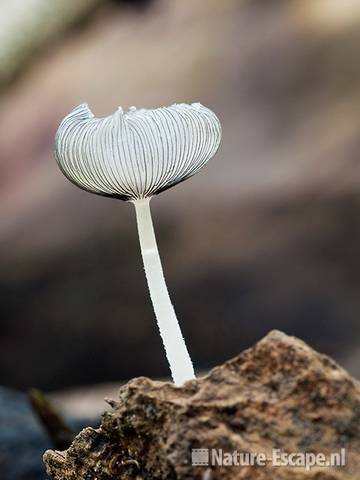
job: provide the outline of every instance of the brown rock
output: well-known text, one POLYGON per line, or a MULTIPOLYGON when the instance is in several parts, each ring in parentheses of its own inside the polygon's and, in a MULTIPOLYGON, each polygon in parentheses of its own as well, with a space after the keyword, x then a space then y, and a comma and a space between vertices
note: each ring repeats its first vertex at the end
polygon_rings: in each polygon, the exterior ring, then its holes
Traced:
POLYGON ((218 479, 281 480, 285 479, 298 480, 303 479, 324 480, 355 479, 360 478, 360 385, 328 357, 314 351, 300 340, 275 330, 250 349, 219 367, 214 368, 207 376, 187 383, 180 388, 168 383, 138 378, 121 387, 118 401, 109 401, 114 411, 105 413, 100 429, 86 428, 78 436, 66 452, 47 451, 44 457, 48 472, 54 480, 183 479, 213 480, 218 479), (221 449, 225 452, 264 452, 270 457, 274 448, 286 452, 309 452, 329 454, 346 448, 346 465, 339 467, 314 467, 308 470, 304 467, 272 466, 191 466, 191 452, 193 448, 221 449))

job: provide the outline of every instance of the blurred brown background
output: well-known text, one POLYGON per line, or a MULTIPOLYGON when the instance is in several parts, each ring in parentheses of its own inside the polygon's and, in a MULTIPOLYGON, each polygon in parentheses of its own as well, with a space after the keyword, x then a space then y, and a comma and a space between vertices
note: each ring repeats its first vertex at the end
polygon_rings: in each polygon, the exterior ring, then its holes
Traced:
POLYGON ((25 389, 33 385, 49 391, 75 385, 122 380, 141 375, 156 376, 169 374, 146 287, 139 250, 133 206, 88 194, 71 185, 60 173, 51 152, 57 124, 72 107, 86 100, 96 115, 107 115, 119 105, 153 107, 174 103, 199 101, 217 112, 223 124, 223 142, 217 156, 199 175, 153 200, 153 214, 168 285, 195 365, 203 370, 233 356, 275 327, 299 336, 334 357, 360 376, 359 270, 360 210, 360 62, 360 2, 356 0, 156 0, 152 1, 4 0, 1 4, 0 91, 0 384, 25 389))

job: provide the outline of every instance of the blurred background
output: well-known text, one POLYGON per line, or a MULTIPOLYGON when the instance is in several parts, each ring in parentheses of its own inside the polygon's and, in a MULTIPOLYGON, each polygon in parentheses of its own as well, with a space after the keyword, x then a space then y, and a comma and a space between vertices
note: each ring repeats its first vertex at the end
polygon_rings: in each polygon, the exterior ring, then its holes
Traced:
POLYGON ((76 386, 123 381, 135 376, 167 377, 168 369, 145 283, 132 205, 88 194, 71 185, 59 171, 52 154, 55 131, 64 114, 85 100, 97 116, 108 115, 120 105, 152 108, 177 102, 201 102, 215 111, 223 124, 223 140, 218 154, 198 176, 154 198, 152 208, 166 279, 195 366, 202 371, 235 355, 275 328, 298 336, 332 357, 360 377, 360 265, 358 252, 360 237, 360 61, 360 2, 356 0, 156 0, 152 1, 46 0, 0 0, 0 385, 24 391, 33 386, 51 392, 76 386))
POLYGON ((85 100, 97 116, 108 115, 120 105, 125 109, 133 105, 150 108, 180 102, 201 102, 215 111, 223 123, 223 142, 217 155, 199 175, 153 199, 153 214, 168 285, 195 365, 203 371, 241 352, 274 328, 299 336, 321 351, 331 355, 355 375, 360 377, 360 269, 358 252, 360 237, 360 62, 360 2, 356 0, 156 0, 152 1, 46 0, 0 0, 0 386, 0 465, 5 479, 40 479, 41 453, 49 445, 32 416, 24 392, 33 386, 52 393, 52 398, 73 416, 94 415, 86 409, 95 401, 97 415, 105 406, 98 400, 115 392, 120 383, 134 376, 167 377, 168 369, 145 283, 132 205, 88 194, 71 185, 58 170, 52 152, 55 131, 64 114, 85 100), (13 462, 14 447, 22 449, 21 462, 13 462), (88 385, 85 390, 68 390, 88 385))

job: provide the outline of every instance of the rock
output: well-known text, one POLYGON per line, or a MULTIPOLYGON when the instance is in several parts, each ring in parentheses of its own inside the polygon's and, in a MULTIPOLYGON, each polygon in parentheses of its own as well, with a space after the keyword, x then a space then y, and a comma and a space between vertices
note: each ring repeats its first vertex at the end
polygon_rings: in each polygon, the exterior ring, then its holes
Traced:
POLYGON ((360 385, 327 356, 317 353, 301 341, 274 330, 253 347, 213 370, 206 376, 177 387, 170 383, 141 378, 134 379, 120 388, 119 400, 108 401, 114 410, 104 414, 100 429, 86 428, 78 435, 69 449, 65 452, 47 451, 44 456, 48 472, 54 480, 185 479, 213 480, 218 479, 284 480, 291 479, 335 480, 357 478, 360 474, 360 385), (192 466, 191 458, 192 449, 222 449, 224 453, 241 452, 263 452, 270 457, 274 448, 285 452, 303 452, 331 454, 346 448, 346 465, 339 467, 275 467, 269 463, 265 466, 192 466))

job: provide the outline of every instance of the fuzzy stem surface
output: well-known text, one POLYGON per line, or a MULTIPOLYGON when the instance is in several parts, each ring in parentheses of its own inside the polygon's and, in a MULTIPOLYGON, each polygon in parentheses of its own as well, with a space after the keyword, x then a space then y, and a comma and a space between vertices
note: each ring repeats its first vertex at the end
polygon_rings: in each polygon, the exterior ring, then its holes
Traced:
POLYGON ((186 381, 195 378, 194 369, 176 316, 174 308, 171 302, 165 281, 161 262, 158 250, 152 219, 150 207, 150 198, 134 201, 141 250, 145 273, 152 302, 160 333, 164 346, 171 373, 173 380, 176 385, 181 385, 186 381))

